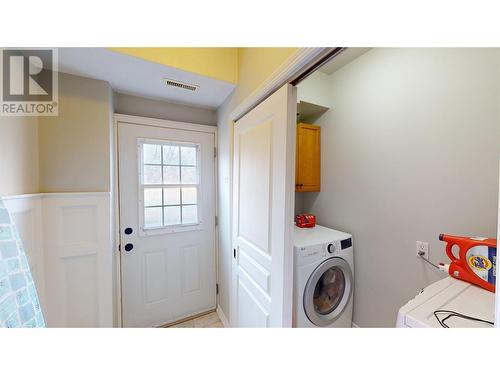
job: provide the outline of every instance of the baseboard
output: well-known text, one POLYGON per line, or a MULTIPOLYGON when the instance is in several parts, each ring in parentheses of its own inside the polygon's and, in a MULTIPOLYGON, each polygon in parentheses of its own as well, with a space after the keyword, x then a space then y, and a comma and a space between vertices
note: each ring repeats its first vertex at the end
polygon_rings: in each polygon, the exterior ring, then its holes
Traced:
POLYGON ((351 324, 352 329, 353 328, 360 328, 358 325, 353 322, 351 324))
POLYGON ((224 327, 225 328, 230 328, 230 325, 228 320, 223 311, 219 305, 217 305, 216 312, 224 327))

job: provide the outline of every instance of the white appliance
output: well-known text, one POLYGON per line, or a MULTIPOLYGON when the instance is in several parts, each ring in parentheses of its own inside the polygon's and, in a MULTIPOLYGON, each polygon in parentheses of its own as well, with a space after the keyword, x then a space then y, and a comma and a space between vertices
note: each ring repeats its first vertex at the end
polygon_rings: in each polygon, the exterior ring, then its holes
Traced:
POLYGON ((294 227, 294 306, 293 327, 351 327, 352 321, 354 277, 354 269, 352 235, 317 225, 313 228, 302 228, 294 227))
MULTIPOLYGON (((449 277, 443 279, 428 286, 419 294, 400 309, 398 314, 396 326, 400 327, 413 328, 442 327, 434 314, 438 310, 445 310, 452 311, 469 316, 493 322, 494 318, 494 300, 495 294, 466 282, 449 277)), ((482 322, 474 321, 453 316, 448 319, 444 323, 451 328, 482 327, 492 327, 492 325, 482 322)), ((441 320, 449 315, 449 313, 436 313, 441 320)))

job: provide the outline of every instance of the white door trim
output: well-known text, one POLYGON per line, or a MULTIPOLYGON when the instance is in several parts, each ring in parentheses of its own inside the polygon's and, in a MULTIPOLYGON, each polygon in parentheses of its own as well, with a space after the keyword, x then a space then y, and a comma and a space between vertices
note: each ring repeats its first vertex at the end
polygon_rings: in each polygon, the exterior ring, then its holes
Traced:
MULTIPOLYGON (((114 181, 112 190, 114 206, 113 216, 115 225, 113 238, 115 242, 113 248, 115 255, 116 274, 115 287, 116 292, 115 301, 117 309, 116 314, 116 325, 123 328, 122 280, 121 279, 121 258, 118 249, 120 242, 119 196, 118 173, 118 123, 127 123, 139 125, 194 131, 214 134, 215 155, 214 156, 215 210, 216 217, 218 214, 218 157, 217 153, 218 145, 218 130, 216 126, 175 121, 153 118, 115 113, 113 121, 112 151, 113 153, 113 177, 114 181)), ((219 235, 216 221, 215 236, 215 253, 216 275, 217 284, 219 281, 218 268, 219 246, 219 235)), ((218 293, 216 296, 216 304, 220 303, 218 293)))
POLYGON ((115 123, 115 127, 118 122, 135 124, 138 125, 152 126, 182 130, 185 130, 201 132, 217 134, 217 127, 215 126, 173 121, 161 119, 138 116, 119 114, 114 114, 115 123))

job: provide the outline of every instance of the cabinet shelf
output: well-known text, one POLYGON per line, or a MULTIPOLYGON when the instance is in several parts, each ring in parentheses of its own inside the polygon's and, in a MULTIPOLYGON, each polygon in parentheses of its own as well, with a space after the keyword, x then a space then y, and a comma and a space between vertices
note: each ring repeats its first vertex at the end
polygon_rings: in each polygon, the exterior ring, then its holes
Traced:
POLYGON ((299 101, 297 104, 297 110, 298 120, 304 123, 317 121, 316 120, 320 117, 327 111, 330 109, 320 105, 305 101, 299 101))

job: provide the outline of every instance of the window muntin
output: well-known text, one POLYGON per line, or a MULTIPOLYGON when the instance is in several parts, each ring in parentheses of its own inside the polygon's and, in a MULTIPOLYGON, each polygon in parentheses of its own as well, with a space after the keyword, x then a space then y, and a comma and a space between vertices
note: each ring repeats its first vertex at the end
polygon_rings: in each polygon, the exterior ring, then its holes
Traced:
POLYGON ((199 224, 199 193, 200 181, 199 158, 199 144, 168 142, 159 143, 151 141, 142 141, 139 148, 141 164, 140 199, 143 212, 142 228, 146 230, 159 229, 177 226, 190 226, 199 224))

